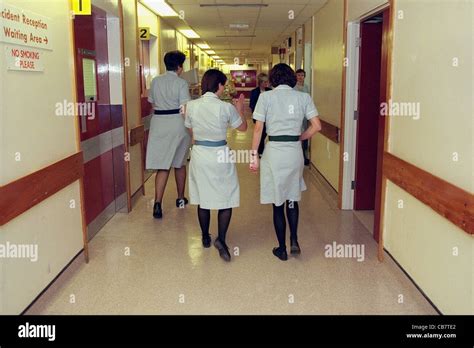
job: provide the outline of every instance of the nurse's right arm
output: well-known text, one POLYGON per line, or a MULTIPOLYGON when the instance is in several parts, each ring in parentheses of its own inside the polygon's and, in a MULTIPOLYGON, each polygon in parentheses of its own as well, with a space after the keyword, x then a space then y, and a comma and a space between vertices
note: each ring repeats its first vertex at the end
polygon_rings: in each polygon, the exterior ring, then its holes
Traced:
POLYGON ((244 104, 245 98, 243 94, 241 94, 239 98, 239 99, 236 100, 234 104, 237 110, 242 121, 242 122, 239 127, 236 128, 237 130, 245 132, 247 129, 247 121, 244 112, 244 104))
POLYGON ((194 143, 193 134, 191 118, 190 113, 190 109, 192 109, 188 106, 183 106, 182 109, 182 114, 184 118, 184 125, 191 137, 193 145, 194 143))

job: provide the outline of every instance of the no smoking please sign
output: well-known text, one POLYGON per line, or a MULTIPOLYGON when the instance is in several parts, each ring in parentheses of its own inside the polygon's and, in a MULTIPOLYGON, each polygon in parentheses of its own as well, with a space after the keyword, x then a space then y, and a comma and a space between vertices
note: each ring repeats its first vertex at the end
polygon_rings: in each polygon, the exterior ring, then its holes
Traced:
POLYGON ((7 70, 26 71, 44 71, 44 68, 42 60, 42 55, 43 53, 38 50, 29 48, 6 46, 5 51, 7 66, 7 70))

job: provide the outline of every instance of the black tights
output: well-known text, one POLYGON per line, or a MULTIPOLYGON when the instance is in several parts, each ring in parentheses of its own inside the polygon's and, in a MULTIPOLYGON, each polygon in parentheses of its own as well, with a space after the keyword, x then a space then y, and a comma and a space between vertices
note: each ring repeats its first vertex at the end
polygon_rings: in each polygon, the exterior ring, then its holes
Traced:
MULTIPOLYGON (((218 237, 221 242, 225 244, 226 235, 231 218, 232 214, 232 207, 227 209, 222 209, 218 211, 218 237)), ((210 215, 210 209, 203 209, 198 206, 198 217, 200 226, 202 231, 202 235, 205 236, 209 235, 210 215)))
MULTIPOLYGON (((280 248, 286 248, 286 223, 284 211, 284 204, 277 206, 273 203, 273 221, 276 233, 280 248)), ((286 201, 286 215, 288 222, 290 230, 290 235, 291 241, 297 241, 297 231, 299 215, 299 207, 298 202, 294 201, 286 201)))

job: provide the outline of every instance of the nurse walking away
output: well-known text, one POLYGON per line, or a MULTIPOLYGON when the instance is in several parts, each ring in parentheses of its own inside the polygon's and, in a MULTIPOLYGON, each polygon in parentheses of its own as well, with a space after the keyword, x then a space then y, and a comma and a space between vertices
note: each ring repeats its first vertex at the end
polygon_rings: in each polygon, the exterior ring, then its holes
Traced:
POLYGON ((180 112, 180 108, 191 99, 187 82, 179 77, 183 71, 183 64, 186 58, 181 51, 173 51, 165 54, 164 60, 167 72, 154 78, 151 85, 148 101, 153 105, 154 114, 151 120, 146 159, 146 169, 157 170, 155 181, 155 201, 152 215, 156 218, 162 218, 162 201, 171 166, 175 169, 175 179, 177 187, 177 195, 176 206, 183 209, 188 200, 184 197, 186 177, 186 163, 191 139, 184 126, 184 119, 180 112))
POLYGON ((209 233, 210 217, 210 210, 218 210, 218 236, 213 244, 219 251, 220 256, 226 261, 230 261, 231 257, 226 241, 226 235, 232 214, 232 208, 238 207, 240 203, 240 189, 235 164, 222 159, 222 154, 229 153, 226 140, 227 129, 230 127, 242 131, 247 131, 247 122, 244 116, 244 96, 240 95, 239 99, 234 101, 235 107, 229 103, 220 100, 227 78, 220 70, 210 69, 204 75, 201 83, 202 97, 186 104, 185 125, 189 130, 195 141, 191 155, 189 181, 190 203, 197 206, 198 218, 202 233, 202 242, 205 249, 211 246, 211 238, 209 233))
POLYGON ((296 83, 295 73, 290 66, 281 63, 274 66, 270 72, 270 82, 275 89, 264 93, 260 96, 252 117, 257 121, 255 125, 252 144, 252 155, 250 170, 255 173, 260 166, 260 200, 262 204, 273 204, 273 221, 278 241, 279 247, 273 249, 273 254, 281 260, 287 260, 286 241, 286 227, 284 203, 286 202, 286 215, 291 233, 290 237, 291 253, 296 255, 301 252, 298 242, 297 231, 299 215, 299 209, 298 202, 301 198, 301 192, 307 189, 303 179, 304 162, 301 147, 301 141, 309 139, 321 129, 318 112, 309 94, 299 92, 293 89, 296 83), (260 163, 257 151, 260 141, 264 122, 265 122, 269 139, 260 163), (301 127, 303 118, 309 119, 310 124, 309 128, 301 134, 301 127))

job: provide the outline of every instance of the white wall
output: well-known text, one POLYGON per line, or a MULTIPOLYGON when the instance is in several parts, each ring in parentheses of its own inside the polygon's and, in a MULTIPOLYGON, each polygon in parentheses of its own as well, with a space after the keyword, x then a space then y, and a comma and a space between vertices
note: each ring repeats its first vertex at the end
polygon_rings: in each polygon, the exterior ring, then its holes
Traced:
MULTIPOLYGON (((0 58, 0 75, 2 88, 0 92, 1 117, 0 138, 0 185, 4 185, 63 159, 77 152, 76 131, 77 119, 73 117, 55 115, 55 103, 75 101, 73 66, 72 29, 68 1, 49 2, 47 8, 42 1, 10 0, 6 3, 49 17, 51 21, 50 29, 53 40, 53 51, 41 51, 43 55, 44 72, 29 72, 7 71, 4 60, 0 58), (15 161, 15 155, 18 151, 21 155, 21 161, 15 161)), ((75 182, 6 224, 0 228, 0 244, 38 244, 39 258, 37 262, 21 259, 0 259, 0 314, 20 314, 33 300, 82 248, 82 227, 79 184, 75 182), (75 208, 70 208, 70 200, 75 201, 75 208)), ((0 49, 3 55, 5 44, 0 42, 0 49)))

